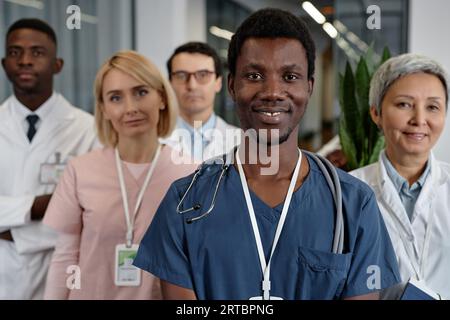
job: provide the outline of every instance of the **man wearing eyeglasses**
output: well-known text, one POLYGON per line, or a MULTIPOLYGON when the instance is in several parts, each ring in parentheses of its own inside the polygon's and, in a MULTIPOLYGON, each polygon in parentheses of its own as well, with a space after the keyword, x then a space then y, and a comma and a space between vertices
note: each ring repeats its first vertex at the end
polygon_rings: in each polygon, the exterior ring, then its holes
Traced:
POLYGON ((180 110, 180 116, 173 134, 162 142, 190 155, 197 162, 201 162, 210 158, 227 153, 239 142, 239 129, 226 123, 223 119, 214 113, 214 103, 215 97, 222 87, 222 67, 220 59, 215 50, 206 43, 196 42, 190 42, 177 47, 167 63, 167 67, 170 80, 178 99, 180 110))

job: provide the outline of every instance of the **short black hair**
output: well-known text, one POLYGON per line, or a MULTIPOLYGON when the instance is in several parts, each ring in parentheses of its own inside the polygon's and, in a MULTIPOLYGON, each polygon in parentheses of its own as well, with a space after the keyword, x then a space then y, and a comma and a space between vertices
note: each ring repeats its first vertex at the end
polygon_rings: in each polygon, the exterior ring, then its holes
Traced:
POLYGON ((57 40, 55 32, 51 26, 45 22, 39 19, 33 18, 28 18, 24 19, 21 19, 12 24, 9 28, 6 35, 6 39, 8 39, 9 35, 14 31, 20 29, 31 29, 39 31, 44 33, 49 36, 49 37, 53 42, 56 47, 57 43, 57 40))
POLYGON ((167 62, 167 68, 169 76, 169 79, 171 79, 172 69, 172 63, 173 59, 176 55, 184 52, 189 53, 196 53, 205 55, 213 58, 214 61, 216 77, 222 76, 222 63, 219 56, 216 51, 216 50, 206 43, 200 42, 188 42, 176 48, 175 50, 167 62))
POLYGON ((228 65, 231 75, 235 76, 237 59, 240 53, 241 48, 247 38, 290 38, 297 39, 305 48, 308 65, 308 80, 314 76, 315 66, 315 45, 309 30, 304 21, 289 12, 280 9, 266 8, 257 11, 248 17, 239 27, 233 36, 229 45, 228 54, 228 65))

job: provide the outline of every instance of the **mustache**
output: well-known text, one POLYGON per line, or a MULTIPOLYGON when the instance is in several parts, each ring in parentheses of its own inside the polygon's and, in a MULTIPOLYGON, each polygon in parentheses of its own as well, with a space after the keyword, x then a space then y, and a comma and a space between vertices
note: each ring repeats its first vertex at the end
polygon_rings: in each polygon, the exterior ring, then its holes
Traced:
POLYGON ((257 101, 250 103, 250 108, 252 111, 259 112, 263 111, 264 112, 288 112, 292 111, 292 106, 289 102, 283 101, 257 101))

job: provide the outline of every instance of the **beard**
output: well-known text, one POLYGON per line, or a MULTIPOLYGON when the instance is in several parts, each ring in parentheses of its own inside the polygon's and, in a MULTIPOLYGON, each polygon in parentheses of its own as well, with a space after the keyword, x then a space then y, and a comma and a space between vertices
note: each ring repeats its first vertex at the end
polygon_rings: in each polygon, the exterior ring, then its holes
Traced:
MULTIPOLYGON (((272 130, 269 132, 271 132, 270 136, 269 134, 263 134, 265 135, 258 134, 256 135, 256 139, 258 144, 266 145, 268 147, 279 145, 283 144, 284 143, 288 140, 294 129, 290 127, 288 127, 286 131, 281 135, 279 133, 274 135, 272 134, 272 130)), ((278 131, 280 131, 277 129, 273 129, 278 131)))

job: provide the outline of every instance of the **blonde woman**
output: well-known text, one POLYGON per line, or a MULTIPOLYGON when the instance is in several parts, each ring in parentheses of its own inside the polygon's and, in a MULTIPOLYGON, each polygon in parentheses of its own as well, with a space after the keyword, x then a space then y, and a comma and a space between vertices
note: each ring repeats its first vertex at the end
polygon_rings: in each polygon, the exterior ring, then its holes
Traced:
POLYGON ((94 87, 96 102, 95 116, 99 139, 106 147, 74 159, 70 162, 51 200, 44 222, 58 231, 60 236, 49 270, 45 298, 50 299, 159 299, 161 295, 158 280, 151 275, 140 271, 131 264, 139 244, 161 200, 173 181, 194 171, 196 167, 189 159, 173 159, 172 148, 159 144, 159 139, 170 134, 176 122, 177 106, 174 94, 169 84, 154 65, 143 56, 133 51, 125 51, 116 54, 106 61, 97 74, 94 87))

